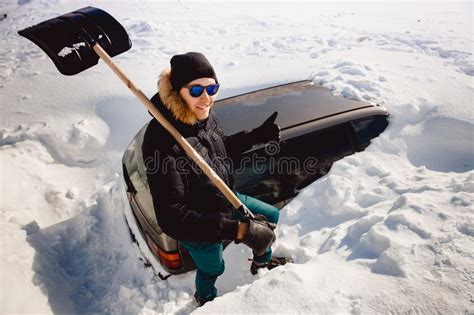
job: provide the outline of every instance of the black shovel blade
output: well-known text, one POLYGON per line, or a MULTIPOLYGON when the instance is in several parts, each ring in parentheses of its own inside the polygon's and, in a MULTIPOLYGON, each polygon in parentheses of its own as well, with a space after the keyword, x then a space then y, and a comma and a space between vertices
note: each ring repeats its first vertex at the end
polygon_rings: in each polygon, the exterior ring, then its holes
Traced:
POLYGON ((46 21, 18 32, 20 35, 29 39, 39 46, 52 60, 60 72, 65 75, 73 75, 85 70, 97 64, 99 57, 92 48, 97 43, 112 57, 131 49, 131 42, 126 31, 119 22, 106 12, 100 9, 89 6, 60 16, 46 21))

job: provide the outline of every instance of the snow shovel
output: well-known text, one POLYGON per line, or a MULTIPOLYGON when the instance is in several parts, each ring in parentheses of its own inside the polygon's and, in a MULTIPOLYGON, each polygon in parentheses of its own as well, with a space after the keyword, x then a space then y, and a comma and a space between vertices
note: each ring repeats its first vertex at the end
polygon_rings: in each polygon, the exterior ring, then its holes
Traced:
POLYGON ((131 49, 131 42, 126 31, 119 22, 106 12, 100 9, 89 6, 43 22, 20 31, 18 33, 34 42, 50 57, 60 72, 65 75, 75 75, 97 64, 100 57, 123 82, 165 129, 169 132, 185 151, 187 155, 195 161, 201 169, 224 195, 234 207, 246 217, 255 218, 251 212, 236 196, 233 192, 219 177, 215 172, 176 129, 165 118, 141 90, 137 88, 134 84, 114 62, 111 57, 131 49))

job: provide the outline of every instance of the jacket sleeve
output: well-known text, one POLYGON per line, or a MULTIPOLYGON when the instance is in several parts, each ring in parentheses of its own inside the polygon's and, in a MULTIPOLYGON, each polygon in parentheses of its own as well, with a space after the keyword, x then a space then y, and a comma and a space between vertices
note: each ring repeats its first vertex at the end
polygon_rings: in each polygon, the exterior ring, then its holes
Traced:
POLYGON ((232 160, 236 161, 240 160, 242 154, 246 151, 252 148, 257 142, 254 136, 253 131, 242 131, 229 136, 224 133, 221 126, 220 122, 216 119, 217 128, 218 134, 222 137, 227 154, 232 160))
POLYGON ((228 155, 231 159, 236 160, 240 159, 242 153, 252 148, 253 145, 256 144, 252 136, 251 132, 247 131, 242 131, 235 134, 228 136, 224 136, 224 144, 228 155))
POLYGON ((189 208, 186 204, 185 195, 186 188, 185 185, 186 179, 184 174, 180 174, 176 167, 176 159, 171 155, 166 155, 162 161, 167 161, 162 163, 163 167, 156 168, 153 172, 147 170, 147 176, 150 189, 157 218, 160 226, 163 231, 170 236, 183 241, 212 242, 216 242, 224 240, 235 240, 237 233, 238 221, 226 218, 223 214, 217 213, 201 213, 189 208))

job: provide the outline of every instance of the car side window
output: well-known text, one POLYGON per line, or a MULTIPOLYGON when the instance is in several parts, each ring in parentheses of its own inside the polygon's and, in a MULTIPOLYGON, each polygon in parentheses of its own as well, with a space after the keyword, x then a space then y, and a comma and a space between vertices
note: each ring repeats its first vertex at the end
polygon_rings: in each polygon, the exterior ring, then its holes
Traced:
POLYGON ((380 135, 384 131, 388 124, 387 117, 383 116, 377 116, 354 121, 351 123, 354 129, 356 136, 359 145, 358 150, 363 150, 370 144, 370 140, 380 135))
POLYGON ((237 191, 261 200, 271 204, 275 204, 283 200, 282 187, 282 175, 276 168, 279 155, 277 150, 271 145, 267 145, 247 152, 243 154, 242 158, 237 165, 234 165, 234 172, 235 186, 237 191))
MULTIPOLYGON (((139 205, 143 215, 147 218, 148 222, 153 226, 159 231, 161 231, 158 224, 153 203, 149 186, 146 173, 146 169, 143 163, 138 163, 139 166, 138 169, 139 176, 136 179, 137 185, 139 185, 140 189, 137 189, 137 194, 134 196, 139 205)), ((141 153, 141 148, 140 150, 140 156, 137 157, 142 160, 141 153)))
POLYGON ((143 160, 141 146, 143 135, 146 129, 146 125, 135 138, 135 140, 130 144, 128 158, 125 165, 127 169, 128 176, 136 191, 133 195, 133 197, 137 203, 141 213, 147 220, 157 231, 161 231, 158 224, 148 183, 145 164, 143 160))
POLYGON ((294 197, 298 191, 324 175, 329 171, 334 162, 354 152, 349 133, 347 124, 336 126, 287 140, 284 146, 285 155, 288 157, 298 159, 298 166, 288 171, 285 183, 287 193, 287 197, 294 197))

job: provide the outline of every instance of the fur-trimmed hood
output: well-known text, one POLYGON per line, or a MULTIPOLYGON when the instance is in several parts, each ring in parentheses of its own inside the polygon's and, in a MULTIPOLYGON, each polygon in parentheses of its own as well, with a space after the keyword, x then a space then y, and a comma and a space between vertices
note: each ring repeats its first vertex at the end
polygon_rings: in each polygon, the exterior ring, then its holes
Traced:
POLYGON ((159 95, 162 102, 167 109, 173 114, 174 118, 183 123, 189 125, 195 125, 198 121, 198 120, 194 113, 190 110, 185 102, 181 96, 177 92, 172 89, 171 80, 171 69, 164 69, 160 75, 158 83, 159 95))

